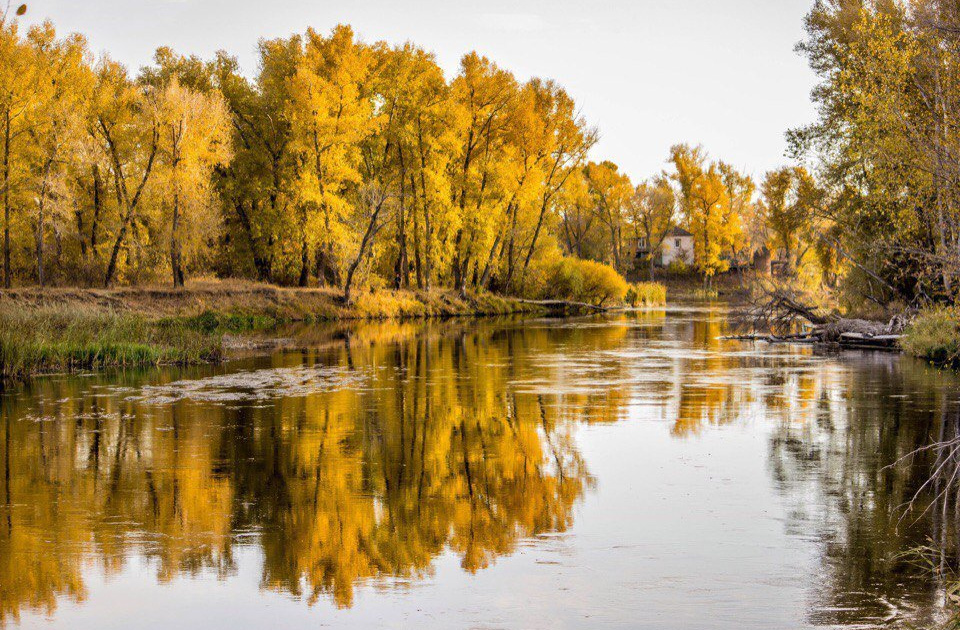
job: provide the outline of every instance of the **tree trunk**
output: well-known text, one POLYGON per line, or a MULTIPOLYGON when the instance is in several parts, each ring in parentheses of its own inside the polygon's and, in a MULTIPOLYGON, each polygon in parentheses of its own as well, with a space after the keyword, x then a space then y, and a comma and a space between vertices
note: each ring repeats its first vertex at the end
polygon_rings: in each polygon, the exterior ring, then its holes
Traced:
POLYGON ((306 232, 305 219, 302 219, 300 228, 301 234, 301 268, 298 283, 298 287, 307 287, 309 279, 309 249, 306 232))
POLYGON ((45 219, 44 198, 45 192, 41 192, 41 197, 38 203, 38 214, 35 237, 36 245, 37 282, 40 287, 43 287, 45 282, 44 273, 44 229, 45 219))
POLYGON ((545 196, 542 201, 539 216, 525 261, 521 273, 521 285, 525 279, 525 276, 533 256, 546 213, 547 208, 550 200, 545 196))
POLYGON ((11 212, 10 203, 10 159, 11 123, 9 110, 6 110, 4 118, 4 143, 3 166, 3 193, 4 215, 4 243, 3 247, 4 267, 4 288, 10 288, 12 280, 11 276, 10 245, 10 216, 11 212))
POLYGON ((398 230, 398 252, 396 268, 395 289, 406 288, 409 284, 409 260, 407 250, 406 217, 406 198, 404 181, 405 179, 405 168, 403 160, 403 153, 402 148, 398 148, 397 152, 400 164, 399 187, 399 200, 397 224, 398 230))
MULTIPOLYGON (((422 290, 424 287, 423 269, 421 255, 421 243, 419 217, 415 205, 412 208, 413 232, 414 265, 417 288, 422 290)), ((415 179, 412 173, 410 178, 411 186, 411 195, 415 201, 416 193, 415 179)))
POLYGON ((157 152, 159 139, 157 130, 155 127, 150 154, 142 178, 132 199, 130 198, 118 153, 116 146, 104 123, 100 121, 101 128, 103 128, 113 166, 115 187, 118 205, 124 212, 120 230, 114 243, 104 282, 104 287, 110 287, 115 275, 120 251, 144 189, 150 177, 157 152))
POLYGON ((386 199, 381 199, 376 205, 361 241, 359 251, 349 267, 344 286, 344 300, 349 303, 351 299, 351 294, 355 273, 362 261, 370 244, 379 230, 377 223, 380 214, 384 206, 386 199))
POLYGON ((181 245, 179 239, 180 207, 179 200, 179 194, 174 183, 173 207, 170 250, 173 281, 174 288, 180 288, 184 286, 184 275, 182 267, 181 252, 181 245))

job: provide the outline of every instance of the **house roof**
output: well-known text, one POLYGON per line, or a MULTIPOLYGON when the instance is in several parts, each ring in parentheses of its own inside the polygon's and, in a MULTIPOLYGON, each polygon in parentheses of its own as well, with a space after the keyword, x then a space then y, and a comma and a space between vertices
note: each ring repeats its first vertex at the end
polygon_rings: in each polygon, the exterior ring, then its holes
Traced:
POLYGON ((691 237, 694 235, 683 228, 677 227, 673 227, 666 233, 666 237, 691 237))

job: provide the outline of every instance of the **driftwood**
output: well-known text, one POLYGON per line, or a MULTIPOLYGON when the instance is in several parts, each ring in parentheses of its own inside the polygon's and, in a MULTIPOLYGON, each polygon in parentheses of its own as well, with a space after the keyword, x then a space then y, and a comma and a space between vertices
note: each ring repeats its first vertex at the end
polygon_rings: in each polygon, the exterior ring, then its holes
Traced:
POLYGON ((851 318, 842 318, 819 313, 816 308, 806 305, 801 297, 790 291, 779 289, 768 291, 765 300, 756 305, 749 313, 754 327, 771 331, 767 333, 755 333, 725 337, 729 339, 764 341, 770 343, 789 343, 828 344, 848 348, 873 349, 898 349, 902 333, 910 319, 906 314, 897 315, 887 323, 851 318), (796 328, 804 329, 796 333, 796 328))

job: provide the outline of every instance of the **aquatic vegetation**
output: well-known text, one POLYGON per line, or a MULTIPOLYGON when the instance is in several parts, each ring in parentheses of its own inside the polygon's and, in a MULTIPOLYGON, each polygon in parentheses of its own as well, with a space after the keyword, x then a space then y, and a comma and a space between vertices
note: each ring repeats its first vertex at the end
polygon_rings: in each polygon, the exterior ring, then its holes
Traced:
POLYGON ((626 294, 625 301, 630 305, 634 307, 639 306, 658 306, 666 304, 667 290, 663 284, 653 282, 632 283, 626 294))

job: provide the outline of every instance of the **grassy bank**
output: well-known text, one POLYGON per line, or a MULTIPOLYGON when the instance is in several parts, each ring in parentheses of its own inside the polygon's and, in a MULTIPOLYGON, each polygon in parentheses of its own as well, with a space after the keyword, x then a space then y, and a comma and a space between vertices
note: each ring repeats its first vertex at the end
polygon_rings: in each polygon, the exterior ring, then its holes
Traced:
POLYGON ((222 344, 218 336, 195 329, 184 320, 174 319, 153 320, 136 313, 103 312, 88 307, 74 306, 44 306, 34 309, 12 309, 6 306, 0 310, 0 374, 4 380, 20 380, 32 374, 112 367, 175 363, 183 364, 216 361, 222 357, 222 344))
POLYGON ((291 289, 246 282, 211 281, 195 283, 182 290, 154 287, 123 288, 114 290, 86 289, 25 289, 0 292, 0 376, 5 381, 22 379, 34 374, 112 367, 166 364, 192 364, 216 361, 224 357, 223 334, 270 330, 282 324, 357 319, 402 319, 500 315, 537 312, 537 307, 513 299, 484 294, 463 298, 445 291, 418 292, 386 291, 359 294, 353 303, 345 305, 338 291, 323 289, 291 289))
POLYGON ((960 368, 960 306, 931 308, 921 312, 905 330, 901 345, 906 352, 940 365, 960 368))

